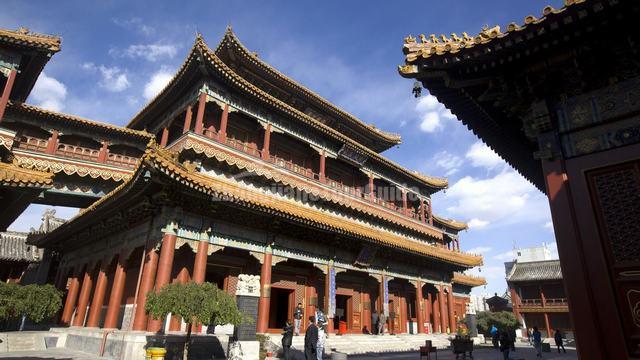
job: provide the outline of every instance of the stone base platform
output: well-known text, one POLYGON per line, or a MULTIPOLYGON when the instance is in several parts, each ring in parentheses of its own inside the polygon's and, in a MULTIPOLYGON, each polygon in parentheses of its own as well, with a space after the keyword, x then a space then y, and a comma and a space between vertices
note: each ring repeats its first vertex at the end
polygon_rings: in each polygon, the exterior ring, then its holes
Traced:
MULTIPOLYGON (((186 337, 184 333, 170 333, 162 335, 153 333, 135 331, 105 330, 97 328, 53 328, 45 335, 50 339, 47 343, 48 347, 54 347, 80 351, 86 353, 100 355, 101 348, 104 341, 104 354, 106 358, 130 360, 144 359, 145 347, 150 346, 161 346, 167 349, 166 359, 182 358, 184 342, 186 337)), ((225 359, 229 340, 229 335, 197 334, 192 334, 192 344, 190 350, 190 358, 207 359, 225 359)))

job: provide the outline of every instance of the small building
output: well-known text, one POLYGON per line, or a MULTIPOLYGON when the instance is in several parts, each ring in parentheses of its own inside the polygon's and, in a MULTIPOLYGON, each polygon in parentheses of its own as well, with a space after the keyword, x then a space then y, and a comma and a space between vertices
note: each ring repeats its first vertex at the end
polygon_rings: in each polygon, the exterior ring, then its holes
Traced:
POLYGON ((501 296, 496 293, 491 297, 486 299, 486 303, 489 311, 494 312, 500 312, 505 311, 509 312, 513 310, 509 296, 505 294, 501 296))
POLYGON ((562 273, 559 260, 546 260, 542 261, 521 262, 515 261, 510 271, 507 275, 507 281, 513 304, 513 311, 517 318, 521 320, 525 328, 537 327, 545 337, 552 337, 555 329, 559 329, 566 335, 573 339, 573 326, 569 314, 569 308, 562 279, 562 273))

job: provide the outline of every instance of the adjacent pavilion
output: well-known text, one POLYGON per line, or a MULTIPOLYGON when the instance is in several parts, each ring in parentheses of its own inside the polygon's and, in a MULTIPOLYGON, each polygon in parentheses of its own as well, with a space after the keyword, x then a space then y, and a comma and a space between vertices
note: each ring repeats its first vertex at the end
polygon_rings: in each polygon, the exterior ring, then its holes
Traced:
POLYGON ((640 58, 637 45, 640 40, 640 29, 637 25, 640 3, 629 0, 565 0, 561 8, 545 7, 539 16, 529 15, 520 23, 485 28, 476 35, 408 36, 404 41, 405 64, 399 67, 400 76, 417 80, 414 91, 418 92, 423 85, 470 129, 527 179, 548 194, 565 285, 581 359, 624 359, 640 357, 640 205, 640 58))

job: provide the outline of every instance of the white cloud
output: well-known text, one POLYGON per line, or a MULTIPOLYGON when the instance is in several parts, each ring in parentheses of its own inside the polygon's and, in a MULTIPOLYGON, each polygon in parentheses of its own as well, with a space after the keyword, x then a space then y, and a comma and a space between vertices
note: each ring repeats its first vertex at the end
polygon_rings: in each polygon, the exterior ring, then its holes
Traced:
POLYGON ((457 172, 464 161, 460 157, 450 153, 446 151, 440 151, 431 158, 430 163, 435 163, 436 166, 445 170, 445 176, 450 176, 457 172))
POLYGON ((509 251, 504 252, 493 256, 492 258, 496 260, 505 261, 509 261, 514 259, 515 258, 513 250, 509 250, 509 251))
POLYGON ((552 221, 549 221, 544 224, 544 228, 552 232, 554 231, 553 225, 552 221))
POLYGON ((475 254, 483 254, 492 250, 492 248, 487 246, 479 246, 464 251, 475 254))
POLYGON ((94 72, 98 71, 101 75, 101 80, 98 85, 111 92, 121 92, 130 87, 130 83, 125 72, 117 67, 107 67, 103 65, 96 65, 90 62, 82 64, 82 69, 89 71, 94 72))
POLYGON ((54 111, 61 111, 64 107, 63 101, 65 101, 67 94, 67 90, 64 84, 52 77, 47 76, 45 72, 42 72, 38 78, 31 94, 31 99, 39 106, 54 111))
POLYGON ((177 52, 177 46, 172 44, 161 44, 158 43, 154 44, 137 44, 128 46, 126 49, 122 50, 115 48, 109 49, 109 54, 116 57, 143 58, 150 62, 154 62, 162 58, 173 58, 177 52))
POLYGON ((472 166, 477 167, 483 167, 489 169, 493 169, 499 166, 506 164, 496 153, 483 143, 479 140, 470 147, 465 155, 465 157, 471 161, 472 166))
MULTIPOLYGON (((504 267, 497 265, 484 265, 486 266, 476 267, 465 271, 468 275, 483 277, 486 279, 489 284, 491 284, 500 280, 504 280, 506 276, 504 267)), ((504 285, 506 288, 506 283, 504 285)))
POLYGON ((150 79, 145 86, 143 94, 146 100, 149 100, 158 94, 168 83, 172 78, 173 74, 166 69, 164 67, 152 75, 150 79))
POLYGON ((155 28, 143 23, 142 19, 137 17, 133 17, 128 19, 113 19, 113 23, 125 29, 130 30, 135 30, 140 32, 146 35, 151 35, 155 33, 155 28))
POLYGON ((526 223, 546 221, 549 219, 549 210, 546 198, 521 176, 512 170, 506 170, 494 176, 482 179, 469 176, 463 177, 451 186, 444 195, 448 213, 453 217, 465 219, 472 219, 470 225, 474 225, 478 228, 516 223, 526 223))
POLYGON ((428 94, 425 96, 421 97, 415 106, 415 110, 418 114, 420 119, 420 128, 422 132, 433 133, 443 129, 445 125, 445 120, 450 119, 455 119, 455 116, 438 101, 434 96, 428 94))
POLYGON ((478 229, 485 228, 489 223, 488 221, 482 220, 476 218, 472 218, 468 223, 469 228, 472 229, 478 229))

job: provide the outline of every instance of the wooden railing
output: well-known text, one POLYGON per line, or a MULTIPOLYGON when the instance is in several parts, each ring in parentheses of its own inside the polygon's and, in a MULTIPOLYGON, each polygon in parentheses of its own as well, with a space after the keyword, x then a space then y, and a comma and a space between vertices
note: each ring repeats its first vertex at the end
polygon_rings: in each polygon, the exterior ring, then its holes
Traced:
MULTIPOLYGON (((220 141, 218 134, 215 130, 204 129, 202 135, 216 142, 220 142, 229 147, 254 157, 259 158, 270 163, 287 170, 313 180, 330 187, 341 193, 354 197, 362 199, 369 200, 370 198, 368 193, 364 193, 361 188, 346 185, 340 181, 332 179, 327 177, 321 181, 320 175, 307 168, 291 161, 269 153, 268 159, 262 159, 262 151, 252 144, 247 143, 227 135, 224 140, 220 141)), ((385 201, 375 196, 372 202, 376 204, 413 219, 420 221, 419 217, 419 213, 409 208, 406 213, 402 207, 398 206, 392 202, 385 201)))
MULTIPOLYGON (((100 150, 70 144, 58 143, 54 155, 70 159, 75 159, 94 162, 99 162, 100 150)), ((46 153, 49 140, 23 135, 17 144, 17 148, 21 150, 26 150, 41 153, 46 153)), ((104 162, 109 165, 133 169, 137 165, 138 158, 130 156, 113 153, 108 153, 104 162)))
POLYGON ((547 306, 545 307, 560 306, 568 306, 567 298, 547 298, 543 303, 543 299, 522 299, 520 306, 523 307, 540 307, 547 306))

